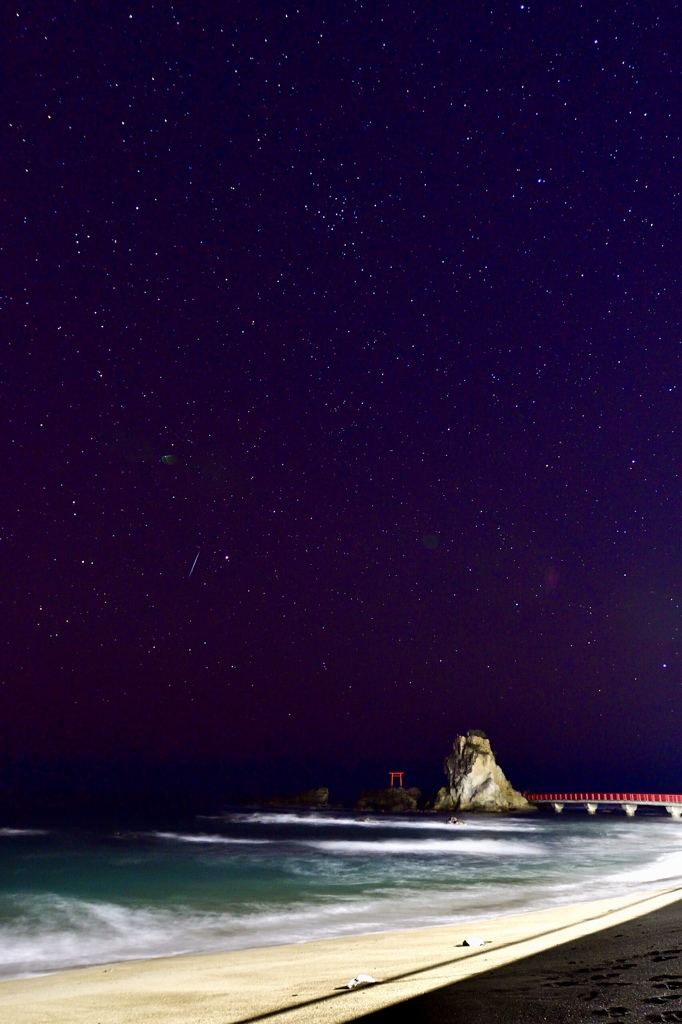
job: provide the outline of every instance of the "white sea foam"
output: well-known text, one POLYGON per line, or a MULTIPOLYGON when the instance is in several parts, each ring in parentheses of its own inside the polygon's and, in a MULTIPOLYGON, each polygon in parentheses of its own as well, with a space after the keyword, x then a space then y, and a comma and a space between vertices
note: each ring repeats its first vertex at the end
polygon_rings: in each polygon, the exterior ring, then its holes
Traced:
POLYGON ((76 966, 176 955, 193 952, 207 952, 301 941, 406 925, 402 915, 391 923, 391 915, 385 915, 378 900, 327 903, 315 906, 288 905, 277 910, 256 908, 250 913, 193 912, 187 908, 166 909, 145 907, 131 908, 112 903, 68 899, 52 894, 16 898, 18 913, 11 924, 0 925, 0 978, 41 974, 76 966))
POLYGON ((504 880, 504 861, 494 880, 458 879, 455 872, 451 885, 434 888, 403 887, 396 899, 396 890, 387 884, 341 898, 329 896, 309 902, 291 901, 278 905, 254 901, 235 910, 209 911, 187 906, 166 907, 124 906, 113 902, 77 899, 51 894, 5 897, 1 904, 3 922, 0 926, 0 975, 5 978, 39 974, 75 966, 167 956, 193 952, 210 952, 416 927, 480 921, 487 918, 621 894, 626 886, 641 889, 660 887, 662 881, 680 880, 682 865, 679 854, 662 856, 641 869, 573 879, 538 879, 532 876, 513 885, 504 880), (13 913, 9 915, 8 899, 14 902, 13 913))
POLYGON ((682 849, 659 856, 653 863, 644 864, 638 867, 624 870, 618 873, 620 881, 629 885, 646 885, 650 883, 657 883, 661 885, 674 885, 682 883, 682 849))
POLYGON ((41 829, 21 829, 4 827, 0 829, 0 837, 12 837, 36 835, 47 835, 49 831, 41 829))
POLYGON ((470 839, 435 840, 389 840, 367 841, 343 840, 306 840, 305 845, 330 852, 350 855, 367 854, 378 856, 389 854, 423 854, 427 855, 442 854, 463 854, 477 856, 504 856, 533 857, 542 856, 546 852, 543 847, 526 843, 492 839, 470 839))
POLYGON ((348 830, 302 830, 278 829, 282 816, 270 825, 261 822, 252 842, 243 820, 223 836, 176 830, 127 834, 131 856, 124 861, 61 831, 25 854, 25 843, 4 843, 2 857, 15 858, 17 867, 0 879, 0 972, 3 977, 40 973, 81 965, 195 952, 208 952, 430 925, 465 922, 645 890, 682 885, 682 828, 665 818, 634 819, 537 816, 531 833, 520 834, 513 819, 500 819, 491 834, 484 820, 468 828, 452 827, 448 836, 421 828, 401 833, 369 832, 358 835, 353 818, 344 819, 348 830), (62 892, 37 892, 45 878, 60 878, 62 892), (7 893, 8 879, 26 881, 28 892, 7 893))
POLYGON ((244 845, 248 846, 257 845, 268 845, 272 840, 255 838, 241 838, 227 837, 219 835, 195 834, 189 834, 155 831, 148 834, 156 838, 164 839, 180 843, 203 844, 214 844, 231 846, 234 845, 244 845))
POLYGON ((167 955, 204 947, 200 937, 212 929, 206 915, 185 915, 159 909, 132 909, 111 903, 77 900, 46 894, 41 896, 17 898, 18 914, 11 923, 0 925, 0 960, 3 976, 38 974, 73 966, 167 955))
POLYGON ((521 819, 494 819, 477 816, 476 821, 469 818, 460 819, 456 825, 443 818, 432 817, 396 818, 392 816, 373 817, 345 816, 330 816, 315 813, 305 814, 293 812, 271 812, 238 813, 222 816, 218 819, 230 824, 235 823, 262 825, 298 825, 316 828, 329 826, 334 827, 378 829, 394 829, 416 831, 449 831, 467 829, 478 831, 531 832, 538 830, 535 822, 521 819))
MULTIPOLYGON (((500 892, 491 891, 488 896, 475 902, 444 897, 440 905, 434 902, 432 894, 404 892, 399 900, 380 894, 370 898, 325 902, 312 905, 290 904, 278 908, 254 906, 250 913, 198 912, 185 908, 168 909, 141 907, 128 908, 114 903, 68 899, 54 895, 23 897, 17 901, 17 914, 11 924, 0 925, 0 976, 4 978, 40 974, 75 966, 176 955, 193 952, 225 951, 253 946, 303 942, 322 938, 447 923, 500 913, 500 892)), ((508 898, 501 911, 512 912, 518 908, 508 898)))

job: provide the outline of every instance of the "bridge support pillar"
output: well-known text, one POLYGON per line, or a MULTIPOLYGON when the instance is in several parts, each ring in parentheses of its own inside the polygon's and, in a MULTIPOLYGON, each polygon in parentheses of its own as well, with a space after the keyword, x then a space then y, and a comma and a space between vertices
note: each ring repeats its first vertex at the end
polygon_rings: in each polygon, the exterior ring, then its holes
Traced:
POLYGON ((623 803, 621 805, 627 816, 634 817, 638 805, 635 803, 623 803))
POLYGON ((588 814, 592 815, 596 814, 597 809, 599 804, 595 802, 586 802, 585 806, 588 812, 588 814))
POLYGON ((673 819, 680 819, 682 816, 682 805, 667 805, 666 809, 673 819))
POLYGON ((564 804, 559 802, 553 802, 552 806, 557 814, 562 812, 564 808, 564 804))

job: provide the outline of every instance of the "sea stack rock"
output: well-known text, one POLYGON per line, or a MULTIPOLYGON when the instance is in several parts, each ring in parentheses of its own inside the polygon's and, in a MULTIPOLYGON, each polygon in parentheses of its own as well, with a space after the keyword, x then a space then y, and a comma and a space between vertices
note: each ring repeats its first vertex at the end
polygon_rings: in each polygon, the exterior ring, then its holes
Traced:
POLYGON ((479 730, 469 730, 466 736, 457 736, 453 744, 453 753, 445 759, 444 770, 448 778, 448 784, 440 789, 433 809, 445 811, 471 811, 504 812, 512 810, 530 810, 531 806, 522 794, 514 790, 495 760, 488 738, 479 730))

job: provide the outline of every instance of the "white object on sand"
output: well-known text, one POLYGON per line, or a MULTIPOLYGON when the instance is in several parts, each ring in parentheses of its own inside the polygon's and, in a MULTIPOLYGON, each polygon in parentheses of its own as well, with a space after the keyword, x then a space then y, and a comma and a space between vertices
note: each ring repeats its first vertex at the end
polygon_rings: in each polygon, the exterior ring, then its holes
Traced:
POLYGON ((478 936, 470 936, 465 938, 462 944, 463 946, 476 947, 481 946, 485 944, 485 940, 478 936))
POLYGON ((359 974, 347 983, 347 989, 353 989, 359 986, 366 985, 376 984, 376 979, 367 974, 359 974))

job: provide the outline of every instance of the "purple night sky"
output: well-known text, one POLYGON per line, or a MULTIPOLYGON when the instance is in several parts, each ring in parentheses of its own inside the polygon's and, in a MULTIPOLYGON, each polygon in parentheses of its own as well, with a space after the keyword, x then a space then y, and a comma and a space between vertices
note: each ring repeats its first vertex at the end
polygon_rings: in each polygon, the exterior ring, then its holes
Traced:
POLYGON ((61 0, 9 7, 4 17, 2 207, 2 432, 0 712, 3 780, 90 764, 124 781, 134 765, 160 773, 203 764, 248 789, 258 762, 275 787, 334 783, 344 772, 368 786, 386 785, 388 769, 405 769, 407 785, 439 786, 442 762, 457 731, 482 727, 516 787, 682 789, 680 742, 682 535, 680 479, 682 197, 680 10, 678 3, 472 3, 248 2, 106 3, 61 0))

